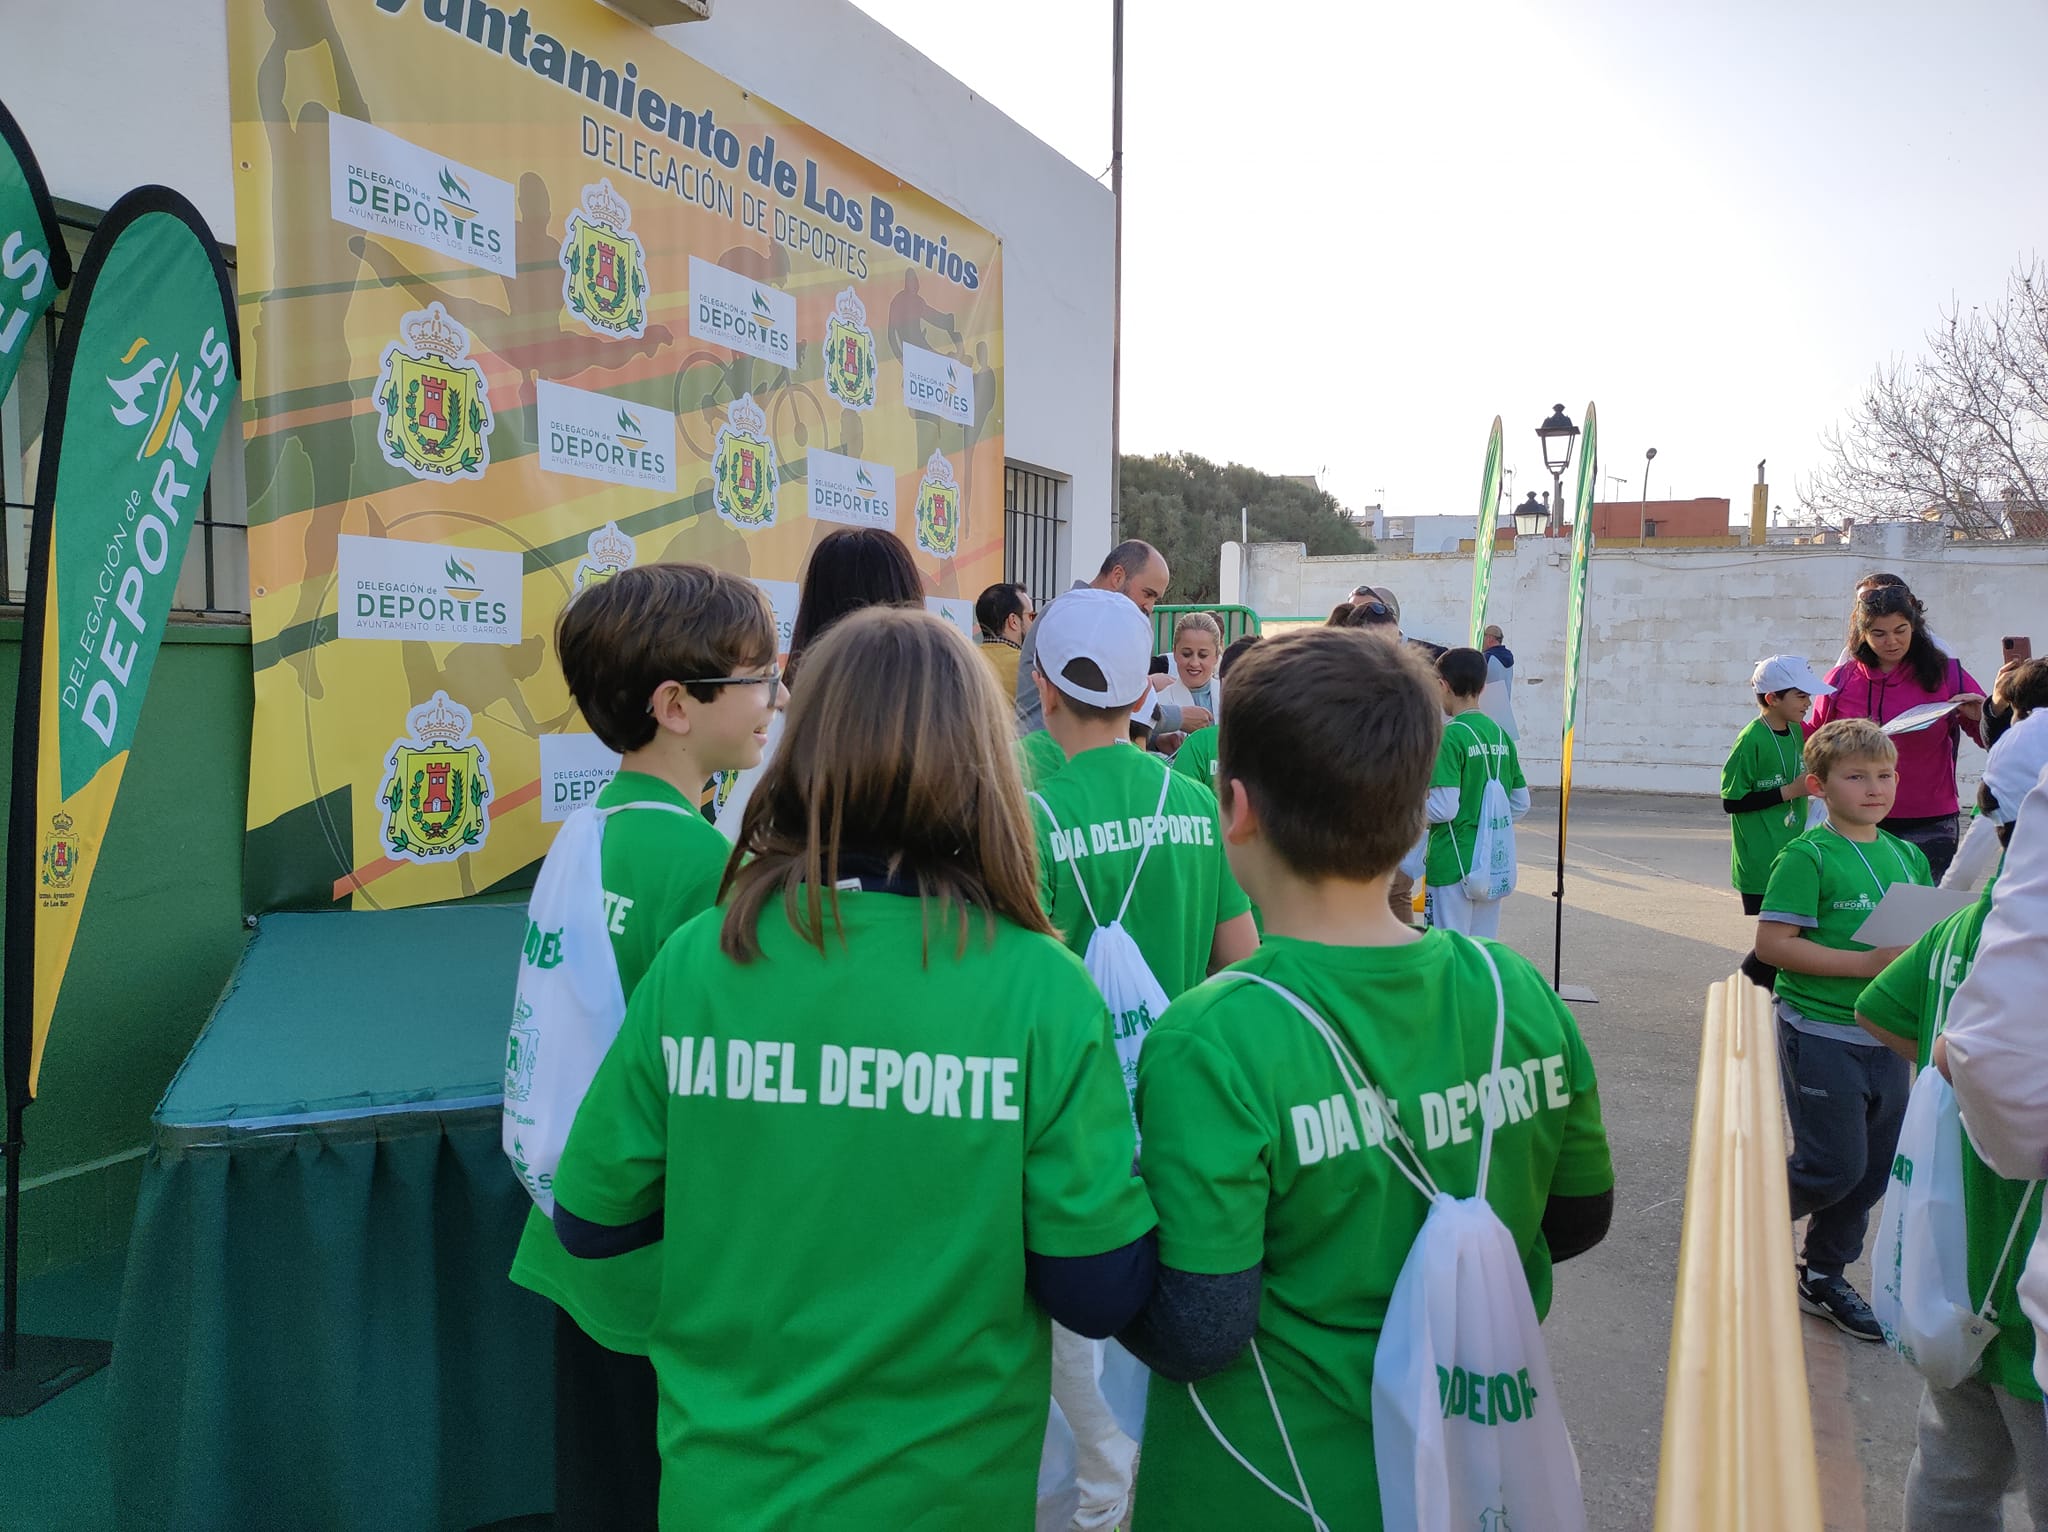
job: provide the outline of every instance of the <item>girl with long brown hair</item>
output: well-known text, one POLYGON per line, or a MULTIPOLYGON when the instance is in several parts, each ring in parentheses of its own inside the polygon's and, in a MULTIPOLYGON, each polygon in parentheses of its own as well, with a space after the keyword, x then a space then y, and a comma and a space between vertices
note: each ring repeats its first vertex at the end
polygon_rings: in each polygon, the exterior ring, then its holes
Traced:
POLYGON ((845 618, 809 649, 781 748, 748 807, 718 909, 684 926, 655 959, 577 1119, 555 1181, 557 1229, 570 1252, 602 1257, 664 1233, 665 1273, 650 1346, 660 1384, 663 1527, 1031 1527, 1048 1389, 1047 1313, 1086 1335, 1112 1334, 1144 1301, 1153 1270, 1152 1208, 1132 1174, 1133 1134, 1102 999, 1078 960, 1057 941, 1040 909, 1034 838, 1010 747, 1009 712, 980 656, 949 624, 916 610, 876 608, 845 618))

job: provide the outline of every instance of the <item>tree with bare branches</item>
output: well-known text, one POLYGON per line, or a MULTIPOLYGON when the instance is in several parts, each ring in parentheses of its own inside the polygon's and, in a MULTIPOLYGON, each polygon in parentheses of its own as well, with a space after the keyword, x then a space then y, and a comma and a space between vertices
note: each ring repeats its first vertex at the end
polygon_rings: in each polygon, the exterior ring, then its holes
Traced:
POLYGON ((1821 522, 1934 520, 1971 539, 2036 535, 2048 500, 2048 272, 2037 258, 2014 268, 2001 298, 1984 306, 1952 303, 1926 337, 1925 353, 1913 359, 1894 358, 1879 367, 1843 423, 1823 433, 1824 463, 1798 490, 1805 510, 1821 522))

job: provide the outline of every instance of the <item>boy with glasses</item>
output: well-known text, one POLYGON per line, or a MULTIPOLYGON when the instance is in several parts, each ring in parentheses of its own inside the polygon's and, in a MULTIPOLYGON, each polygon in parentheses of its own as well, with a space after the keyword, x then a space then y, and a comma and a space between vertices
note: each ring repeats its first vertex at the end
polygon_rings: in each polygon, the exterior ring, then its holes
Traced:
MULTIPOLYGON (((690 563, 631 567, 575 596, 557 622, 556 648, 568 687, 592 732, 621 757, 621 768, 594 801, 603 813, 600 877, 612 958, 627 1000, 669 935, 714 903, 732 845, 695 807, 707 780, 720 771, 748 768, 760 762, 772 718, 788 701, 777 668, 774 615, 760 589, 744 578, 690 563)), ((532 1208, 510 1276, 555 1303, 556 1525, 562 1528, 654 1528, 659 1491, 655 1374, 647 1350, 662 1268, 660 1243, 605 1261, 576 1260, 563 1249, 546 1212, 532 1208)))

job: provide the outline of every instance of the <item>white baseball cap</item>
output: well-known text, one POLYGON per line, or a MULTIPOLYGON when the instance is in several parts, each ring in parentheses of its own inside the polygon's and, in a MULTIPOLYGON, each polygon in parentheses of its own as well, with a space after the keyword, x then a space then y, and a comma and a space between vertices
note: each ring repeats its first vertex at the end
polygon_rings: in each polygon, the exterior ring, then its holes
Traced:
POLYGON ((1752 690, 1759 695, 1795 690, 1817 697, 1833 694, 1836 689, 1817 676, 1803 656, 1777 655, 1765 659, 1758 664, 1752 674, 1752 690))
POLYGON ((1996 741, 1990 752, 1982 780, 1998 804, 1988 815, 1998 824, 2013 822, 2023 801, 2048 769, 2048 711, 2018 722, 1996 741))
POLYGON ((1085 587, 1063 594, 1042 613, 1035 628, 1037 667, 1062 694, 1094 707, 1117 708, 1137 704, 1148 690, 1153 631, 1151 622, 1128 597, 1118 592, 1085 587), (1095 687, 1067 673, 1080 660, 1101 674, 1103 684, 1095 687))

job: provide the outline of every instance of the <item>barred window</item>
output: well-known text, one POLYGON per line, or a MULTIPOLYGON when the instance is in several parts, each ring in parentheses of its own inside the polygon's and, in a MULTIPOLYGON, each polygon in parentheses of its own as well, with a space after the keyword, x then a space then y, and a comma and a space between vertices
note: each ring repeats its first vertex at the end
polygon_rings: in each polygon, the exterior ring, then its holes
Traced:
MULTIPOLYGON (((16 381, 0 405, 0 603, 17 606, 24 600, 30 523, 38 480, 52 360, 71 297, 68 291, 60 294, 26 343, 16 381)), ((238 392, 222 431, 204 498, 181 568, 173 600, 173 614, 213 617, 246 617, 249 611, 246 492, 243 466, 240 398, 238 392)), ((101 211, 58 200, 59 221, 75 268, 102 215, 101 211)), ((232 283, 235 273, 234 251, 222 250, 232 283)))
POLYGON ((1060 544, 1066 518, 1062 513, 1062 500, 1068 481, 1011 463, 1005 465, 1004 579, 1025 586, 1041 608, 1058 594, 1060 544))

